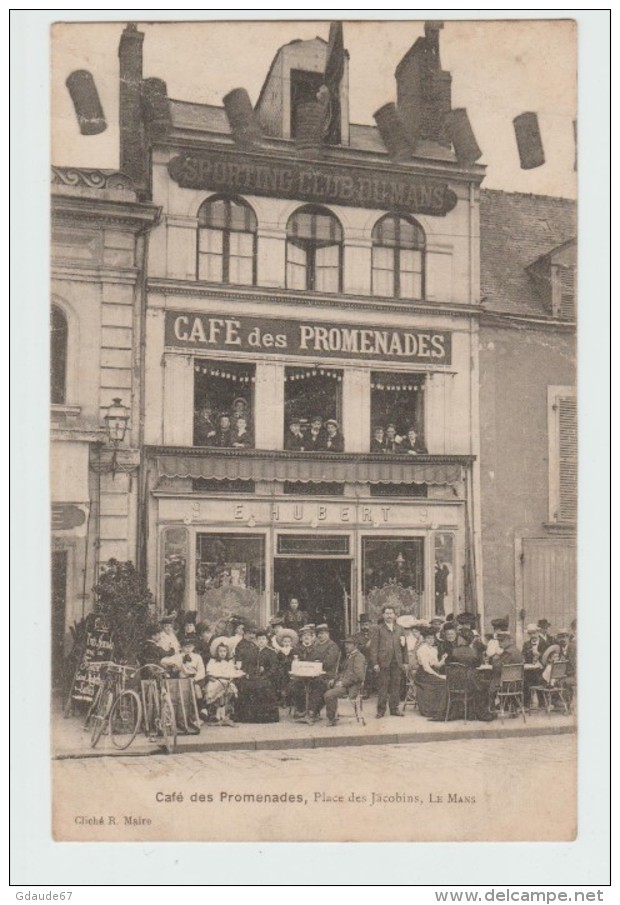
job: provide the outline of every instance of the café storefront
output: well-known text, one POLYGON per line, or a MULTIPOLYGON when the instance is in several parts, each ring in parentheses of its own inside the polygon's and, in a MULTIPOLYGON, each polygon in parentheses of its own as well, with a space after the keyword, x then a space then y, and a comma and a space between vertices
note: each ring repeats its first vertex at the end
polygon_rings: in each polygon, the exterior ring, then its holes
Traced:
POLYGON ((473 597, 471 455, 452 453, 461 378, 460 362, 470 343, 469 331, 455 318, 435 318, 433 327, 409 317, 407 330, 396 319, 379 327, 361 314, 358 324, 284 317, 278 320, 244 315, 226 316, 214 311, 162 310, 165 443, 146 447, 148 558, 163 610, 193 610, 210 624, 235 613, 262 625, 296 595, 312 621, 328 621, 336 638, 356 629, 361 612, 376 618, 385 603, 426 618, 467 609, 473 597), (291 422, 300 422, 307 438, 316 412, 340 425, 342 449, 291 448, 288 438, 291 422), (237 404, 248 427, 246 443, 219 445, 216 414, 212 414, 214 431, 205 431, 200 412, 231 412, 237 404), (372 439, 378 423, 394 425, 398 436, 404 439, 408 425, 414 423, 422 442, 418 453, 376 451, 372 439), (166 412, 174 413, 166 433, 166 412))

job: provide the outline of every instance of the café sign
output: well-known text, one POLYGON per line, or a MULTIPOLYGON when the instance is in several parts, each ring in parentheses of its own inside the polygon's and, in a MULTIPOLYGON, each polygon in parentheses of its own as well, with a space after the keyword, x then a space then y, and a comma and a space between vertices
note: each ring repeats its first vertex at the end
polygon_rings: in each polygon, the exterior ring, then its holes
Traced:
POLYGON ((451 365, 451 332, 428 329, 402 329, 346 325, 293 320, 199 314, 191 312, 168 311, 166 315, 165 332, 165 346, 198 351, 259 352, 282 355, 321 356, 350 359, 375 359, 394 362, 451 365))
POLYGON ((169 176, 180 186, 184 188, 292 199, 315 203, 326 203, 415 214, 420 213, 443 217, 457 205, 457 195, 442 181, 382 167, 374 168, 329 163, 289 160, 282 162, 267 156, 214 151, 207 153, 183 153, 173 158, 168 164, 169 176))

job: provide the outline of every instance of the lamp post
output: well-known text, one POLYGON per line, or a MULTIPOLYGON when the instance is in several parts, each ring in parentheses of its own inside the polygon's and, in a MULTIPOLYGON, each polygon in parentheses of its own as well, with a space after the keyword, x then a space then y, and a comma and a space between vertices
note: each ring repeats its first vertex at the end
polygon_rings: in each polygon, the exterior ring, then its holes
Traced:
POLYGON ((99 452, 99 460, 92 468, 99 474, 111 473, 113 478, 118 471, 132 473, 135 469, 134 465, 125 466, 118 463, 118 450, 125 437, 130 419, 130 409, 124 405, 119 397, 115 397, 105 413, 104 420, 108 442, 113 448, 112 459, 108 462, 102 462, 101 457, 101 452, 99 452))

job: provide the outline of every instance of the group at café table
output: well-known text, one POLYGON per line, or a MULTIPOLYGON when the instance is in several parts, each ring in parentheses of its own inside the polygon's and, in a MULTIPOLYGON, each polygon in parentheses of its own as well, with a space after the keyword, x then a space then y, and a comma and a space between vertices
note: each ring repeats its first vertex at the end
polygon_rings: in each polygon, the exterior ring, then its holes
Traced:
POLYGON ((425 621, 407 613, 397 616, 395 608, 386 605, 374 624, 366 614, 360 615, 358 632, 344 638, 343 649, 331 638, 328 623, 312 624, 297 598, 292 596, 286 609, 271 619, 266 629, 258 629, 250 620, 233 616, 212 625, 196 621, 197 613, 168 614, 150 627, 139 655, 140 664, 161 666, 171 678, 185 680, 195 699, 196 718, 185 730, 199 733, 202 724, 218 726, 278 722, 283 707, 293 718, 312 725, 325 713, 328 727, 338 726, 338 700, 377 693, 376 717, 405 715, 404 703, 412 690, 419 714, 435 721, 459 717, 458 708, 448 708, 447 667, 454 662, 466 668, 468 699, 468 719, 488 721, 496 717, 495 701, 503 665, 524 664, 524 706, 531 706, 535 688, 552 683, 551 666, 558 660, 566 661, 565 677, 561 680, 571 699, 576 683, 576 621, 551 636, 547 619, 526 625, 527 639, 519 651, 506 618, 491 620, 492 632, 483 637, 477 632, 475 615, 467 612, 425 621))

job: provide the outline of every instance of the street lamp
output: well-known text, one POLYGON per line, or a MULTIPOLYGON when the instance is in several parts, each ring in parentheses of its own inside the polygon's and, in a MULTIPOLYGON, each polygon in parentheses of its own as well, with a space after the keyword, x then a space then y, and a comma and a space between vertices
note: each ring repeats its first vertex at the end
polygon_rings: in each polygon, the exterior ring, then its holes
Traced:
POLYGON ((104 419, 110 443, 117 449, 124 439, 128 426, 130 413, 129 408, 124 405, 119 397, 115 397, 108 408, 104 419))

